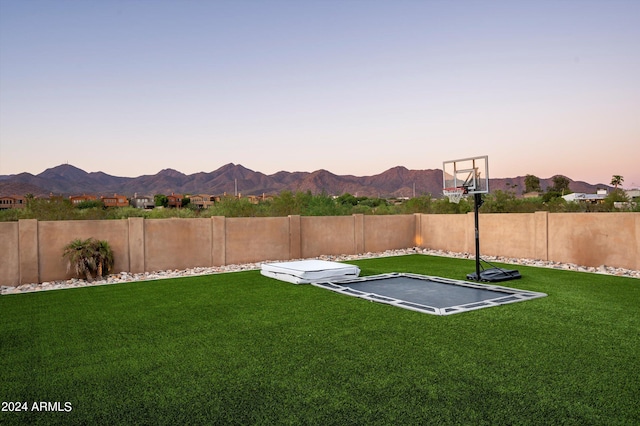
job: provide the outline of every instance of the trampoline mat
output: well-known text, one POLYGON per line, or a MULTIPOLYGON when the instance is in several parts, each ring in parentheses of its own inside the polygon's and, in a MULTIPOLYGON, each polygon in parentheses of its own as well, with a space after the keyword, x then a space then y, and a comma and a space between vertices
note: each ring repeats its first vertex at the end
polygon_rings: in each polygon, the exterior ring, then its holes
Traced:
POLYGON ((389 304, 408 309, 439 315, 446 315, 542 297, 547 294, 499 286, 406 273, 392 273, 387 274, 343 280, 318 283, 314 285, 344 294, 358 297, 373 301, 389 304))

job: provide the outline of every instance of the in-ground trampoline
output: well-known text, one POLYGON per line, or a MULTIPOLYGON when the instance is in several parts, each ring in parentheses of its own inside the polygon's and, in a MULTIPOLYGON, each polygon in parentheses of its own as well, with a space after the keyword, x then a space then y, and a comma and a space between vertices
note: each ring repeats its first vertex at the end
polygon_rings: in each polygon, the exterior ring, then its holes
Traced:
POLYGON ((543 293, 528 291, 505 287, 408 273, 391 273, 380 275, 312 283, 312 285, 344 294, 420 312, 436 315, 449 315, 478 309, 534 299, 547 296, 543 293))

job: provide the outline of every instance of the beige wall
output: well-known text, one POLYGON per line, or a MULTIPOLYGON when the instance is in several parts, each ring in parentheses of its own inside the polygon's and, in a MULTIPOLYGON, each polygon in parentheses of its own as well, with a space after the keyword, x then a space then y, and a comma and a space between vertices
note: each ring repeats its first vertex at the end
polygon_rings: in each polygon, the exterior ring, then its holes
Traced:
POLYGON ((267 218, 226 218, 226 264, 234 264, 256 262, 267 260, 280 260, 289 259, 290 246, 289 237, 289 217, 269 217, 267 218))
POLYGON ((145 270, 150 271, 157 271, 171 269, 184 269, 197 266, 207 266, 212 264, 212 247, 211 243, 212 229, 212 219, 189 219, 185 220, 176 218, 144 220, 144 248, 145 270))
MULTIPOLYGON (((518 214, 481 214, 479 222, 481 254, 547 260, 590 266, 604 265, 640 270, 640 213, 559 213, 538 212, 518 214)), ((421 215, 419 238, 422 247, 459 252, 475 253, 475 237, 473 212, 466 215, 421 215)))
POLYGON ((64 246, 76 239, 86 239, 91 237, 109 242, 114 254, 114 271, 129 271, 129 265, 128 224, 127 220, 83 221, 47 221, 37 222, 37 261, 28 261, 33 264, 37 263, 41 282, 70 278, 74 276, 73 271, 67 272, 67 263, 62 257, 64 246))
POLYGON ((20 277, 19 241, 19 224, 16 222, 1 222, 0 227, 0 285, 14 285, 21 282, 20 277))
POLYGON ((634 269, 640 269, 640 213, 600 213, 596 214, 584 213, 560 213, 549 215, 549 257, 560 262, 567 262, 592 266, 606 265, 634 269))
MULTIPOLYGON (((482 214, 480 220, 480 240, 481 248, 480 253, 488 255, 500 255, 521 258, 536 258, 536 239, 531 237, 536 236, 536 222, 534 214, 515 214, 506 216, 503 214, 482 214)), ((474 242, 472 247, 476 247, 475 246, 475 231, 473 236, 474 242)), ((475 248, 471 249, 475 252, 475 248)), ((475 224, 472 225, 474 229, 475 224)))
POLYGON ((301 257, 306 258, 315 257, 321 255, 329 255, 354 254, 356 245, 356 222, 360 223, 361 214, 352 216, 306 217, 300 217, 301 251, 301 257))
MULTIPOLYGON (((74 239, 92 237, 110 242, 115 256, 115 272, 137 272, 289 259, 308 258, 323 255, 355 254, 416 246, 460 252, 474 253, 474 219, 472 213, 464 215, 416 215, 311 217, 236 218, 166 219, 145 220, 141 218, 107 221, 53 221, 21 220, 17 223, 0 223, 0 237, 3 243, 0 253, 0 286, 70 278, 73 272, 67 272, 65 260, 61 257, 64 246, 74 239)), ((538 212, 523 214, 480 214, 480 232, 481 254, 549 260, 592 266, 606 265, 640 270, 640 213, 557 213, 538 212)))
POLYGON ((468 215, 440 214, 432 214, 430 215, 421 215, 420 238, 422 242, 419 246, 441 250, 459 252, 467 252, 473 249, 473 245, 469 245, 470 238, 473 238, 473 216, 470 223, 468 215))
POLYGON ((415 246, 417 244, 416 237, 416 220, 420 219, 415 215, 369 216, 364 216, 364 250, 358 250, 358 252, 381 252, 387 250, 406 248, 415 246))

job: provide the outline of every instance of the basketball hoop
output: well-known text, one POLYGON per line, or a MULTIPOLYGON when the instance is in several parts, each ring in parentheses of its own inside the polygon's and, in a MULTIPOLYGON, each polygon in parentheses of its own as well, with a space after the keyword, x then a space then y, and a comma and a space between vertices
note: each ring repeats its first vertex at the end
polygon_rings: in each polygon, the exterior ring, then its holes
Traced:
POLYGON ((459 203, 463 195, 464 195, 465 191, 464 187, 455 187, 451 188, 445 188, 443 189, 443 193, 449 200, 449 202, 455 203, 459 203))

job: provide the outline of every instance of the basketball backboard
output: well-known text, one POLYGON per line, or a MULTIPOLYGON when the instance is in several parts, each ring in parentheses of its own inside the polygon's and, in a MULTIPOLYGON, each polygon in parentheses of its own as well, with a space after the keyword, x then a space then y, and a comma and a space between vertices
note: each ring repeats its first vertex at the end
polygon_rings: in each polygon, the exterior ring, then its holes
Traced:
POLYGON ((473 157, 443 162, 443 189, 464 188, 465 194, 481 194, 489 192, 488 156, 473 157))

